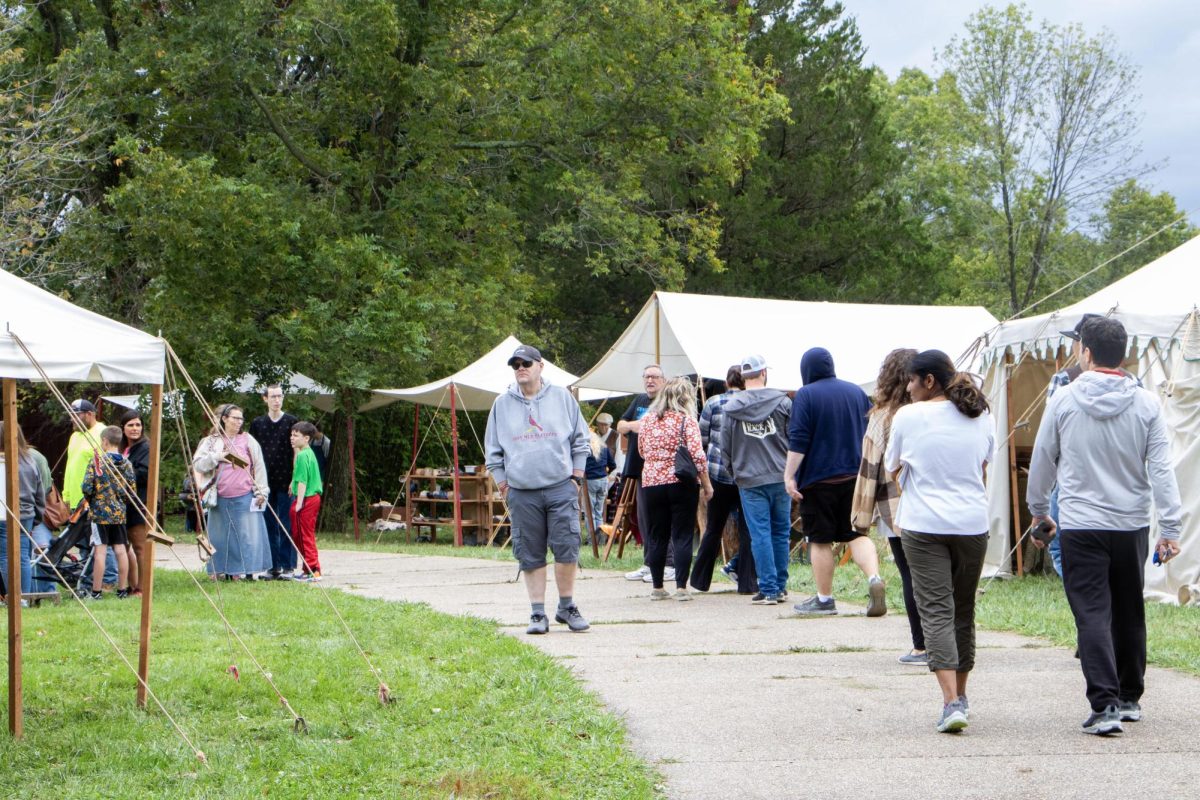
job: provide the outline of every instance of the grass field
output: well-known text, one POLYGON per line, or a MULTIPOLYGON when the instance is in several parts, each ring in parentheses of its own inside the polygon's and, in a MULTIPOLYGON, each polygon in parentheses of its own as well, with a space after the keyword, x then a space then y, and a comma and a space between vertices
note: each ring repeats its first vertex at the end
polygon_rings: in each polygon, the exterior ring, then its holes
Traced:
MULTIPOLYGON (((305 736, 293 733, 292 718, 245 654, 234 649, 219 620, 184 573, 158 571, 151 685, 209 762, 203 767, 158 711, 147 715, 134 707, 135 680, 74 602, 25 612, 25 738, 20 743, 0 734, 0 797, 59 798, 332 798, 361 797, 434 798, 655 798, 655 775, 626 748, 624 728, 560 663, 480 620, 447 616, 420 605, 376 601, 335 593, 337 603, 390 687, 396 703, 384 708, 376 698, 377 682, 313 587, 300 584, 220 584, 224 610, 310 730, 305 736), (236 662, 240 681, 226 670, 236 662)), ((90 607, 135 664, 139 602, 104 599, 90 607)))

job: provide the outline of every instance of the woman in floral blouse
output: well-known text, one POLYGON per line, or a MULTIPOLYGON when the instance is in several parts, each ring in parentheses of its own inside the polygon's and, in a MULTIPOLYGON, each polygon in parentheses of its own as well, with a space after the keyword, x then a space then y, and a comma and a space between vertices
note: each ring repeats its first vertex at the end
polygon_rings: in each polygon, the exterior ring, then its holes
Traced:
POLYGON ((695 388, 688 378, 678 377, 670 380, 657 396, 642 420, 638 440, 639 452, 644 460, 641 485, 643 494, 644 516, 647 523, 646 555, 653 582, 651 600, 660 600, 672 596, 679 601, 692 599, 686 588, 691 564, 697 505, 702 485, 705 499, 711 498, 713 491, 696 415, 695 388), (696 466, 700 481, 682 481, 675 475, 675 455, 680 444, 684 444, 696 466), (677 589, 670 596, 662 584, 668 549, 673 551, 677 589))

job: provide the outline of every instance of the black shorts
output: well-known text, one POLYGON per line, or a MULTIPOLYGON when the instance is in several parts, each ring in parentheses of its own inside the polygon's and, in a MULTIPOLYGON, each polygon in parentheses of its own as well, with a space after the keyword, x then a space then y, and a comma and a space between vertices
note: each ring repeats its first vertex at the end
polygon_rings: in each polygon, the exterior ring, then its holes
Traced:
POLYGON ((115 524, 109 524, 97 523, 98 530, 101 543, 107 546, 120 545, 128 545, 128 540, 127 526, 123 523, 115 524))
POLYGON ((802 489, 803 499, 799 505, 804 534, 810 543, 825 544, 850 541, 863 535, 854 529, 851 522, 855 480, 851 479, 838 483, 817 483, 802 489))

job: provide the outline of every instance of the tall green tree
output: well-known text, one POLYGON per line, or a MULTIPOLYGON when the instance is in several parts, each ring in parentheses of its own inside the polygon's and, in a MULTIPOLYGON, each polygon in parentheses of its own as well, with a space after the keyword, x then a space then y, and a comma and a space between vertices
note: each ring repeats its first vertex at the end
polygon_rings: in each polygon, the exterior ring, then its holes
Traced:
POLYGON ((1118 50, 1112 34, 1089 35, 1080 25, 1034 24, 1028 7, 1011 5, 1002 9, 987 6, 969 17, 964 35, 954 40, 939 56, 970 113, 961 123, 972 139, 960 157, 986 181, 985 214, 978 222, 983 234, 979 242, 1006 289, 1007 311, 1014 313, 1026 308, 1046 287, 1042 279, 1054 270, 1060 241, 1065 248, 1069 231, 1087 222, 1089 214, 1118 185, 1136 173, 1138 123, 1135 111, 1138 72, 1118 50))

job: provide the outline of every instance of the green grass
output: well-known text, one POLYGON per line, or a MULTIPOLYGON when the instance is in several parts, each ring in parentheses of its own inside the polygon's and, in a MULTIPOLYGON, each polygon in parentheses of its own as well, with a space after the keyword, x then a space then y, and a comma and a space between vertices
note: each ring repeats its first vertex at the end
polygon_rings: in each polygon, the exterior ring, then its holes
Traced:
MULTIPOLYGON (((1042 638, 1060 646, 1075 648, 1075 624, 1057 576, 1034 575, 1017 580, 994 580, 977 602, 977 624, 984 629, 1014 632, 1042 638)), ((1151 664, 1200 675, 1200 610, 1147 602, 1148 658, 1151 664)), ((352 534, 322 534, 322 547, 372 550, 423 555, 448 555, 512 561, 510 550, 469 547, 457 548, 441 544, 404 544, 395 532, 384 534, 383 541, 375 545, 376 532, 363 531, 361 543, 355 543, 352 534)), ((900 580, 886 543, 876 537, 881 563, 881 574, 887 583, 888 604, 893 613, 903 613, 903 598, 900 580)), ((866 580, 851 563, 836 570, 834 589, 835 596, 866 601, 866 580)), ((632 570, 641 565, 642 549, 626 547, 624 559, 616 559, 615 550, 607 565, 599 563, 588 548, 582 549, 580 562, 584 569, 632 570)), ((788 592, 799 597, 816 593, 810 566, 793 562, 788 592)))
MULTIPOLYGON (((151 686, 208 759, 210 769, 201 765, 159 712, 139 712, 134 705, 135 680, 75 603, 25 611, 25 737, 20 743, 0 734, 0 797, 305 798, 385 797, 412 798, 652 798, 656 776, 626 748, 624 727, 556 660, 478 620, 439 614, 422 605, 384 602, 334 593, 334 599, 389 684, 396 703, 384 708, 376 698, 377 683, 314 588, 299 584, 221 584, 224 610, 297 712, 307 720, 311 732, 298 736, 280 702, 243 653, 233 652, 221 624, 185 574, 161 570, 157 573, 151 686), (232 662, 240 666, 240 682, 226 672, 232 662)), ((139 603, 106 599, 91 606, 123 651, 135 662, 139 603)))

